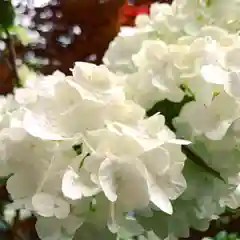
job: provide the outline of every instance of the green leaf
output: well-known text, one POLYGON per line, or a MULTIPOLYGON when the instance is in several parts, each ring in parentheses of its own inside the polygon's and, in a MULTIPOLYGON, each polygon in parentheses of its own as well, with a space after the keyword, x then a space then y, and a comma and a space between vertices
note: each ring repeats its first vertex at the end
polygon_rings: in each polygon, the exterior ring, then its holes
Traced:
POLYGON ((2 185, 6 184, 7 181, 10 176, 6 177, 0 177, 0 185, 2 185))
POLYGON ((98 239, 109 240, 116 240, 116 235, 112 234, 106 227, 103 229, 99 229, 93 224, 85 222, 77 231, 73 239, 74 240, 94 240, 98 239))
POLYGON ((192 150, 191 151, 191 147, 183 146, 182 147, 182 151, 185 155, 186 157, 197 165, 202 168, 207 172, 213 176, 219 179, 224 182, 226 181, 221 177, 220 173, 216 171, 207 165, 207 163, 199 156, 192 150))
MULTIPOLYGON (((161 211, 158 211, 152 210, 153 214, 151 217, 145 217, 140 215, 136 215, 136 218, 138 222, 145 230, 146 231, 152 232, 158 237, 161 239, 163 239, 168 236, 168 221, 165 219, 168 215, 161 211)), ((148 240, 148 237, 147 236, 151 233, 146 233, 145 236, 148 240)))
POLYGON ((138 240, 161 240, 163 239, 158 237, 151 231, 149 232, 147 232, 143 237, 143 235, 138 237, 138 240))
POLYGON ((222 231, 220 232, 216 235, 214 239, 217 240, 227 240, 227 232, 226 231, 222 231))
POLYGON ((134 237, 140 236, 144 231, 143 227, 140 225, 138 223, 135 219, 127 219, 122 222, 121 221, 121 226, 118 233, 118 237, 121 239, 126 239, 126 240, 130 239, 134 237))
POLYGON ((229 234, 227 239, 230 240, 237 240, 238 238, 238 234, 236 233, 231 233, 229 234))
POLYGON ((159 112, 165 116, 167 126, 173 131, 175 130, 174 125, 173 127, 172 121, 174 118, 178 116, 182 108, 185 104, 189 102, 194 101, 194 98, 190 96, 186 95, 182 101, 178 103, 172 102, 168 100, 161 101, 156 103, 152 108, 148 110, 146 115, 149 117, 159 112))
POLYGON ((14 9, 10 0, 0 0, 0 28, 2 28, 4 30, 8 29, 13 26, 15 17, 15 13, 14 9))
POLYGON ((25 28, 21 26, 13 26, 9 29, 11 33, 15 34, 18 40, 20 40, 23 45, 26 45, 30 43, 31 41, 31 40, 25 28))
POLYGON ((212 4, 212 0, 206 0, 206 6, 208 9, 211 5, 212 4))

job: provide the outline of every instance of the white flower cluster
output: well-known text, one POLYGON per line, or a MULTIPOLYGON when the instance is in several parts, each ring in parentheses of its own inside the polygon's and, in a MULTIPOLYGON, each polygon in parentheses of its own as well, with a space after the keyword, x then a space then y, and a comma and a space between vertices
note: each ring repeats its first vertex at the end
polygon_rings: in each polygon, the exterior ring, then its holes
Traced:
POLYGON ((144 15, 137 17, 135 28, 124 28, 110 45, 104 57, 104 65, 97 66, 93 64, 79 62, 75 63, 71 77, 58 72, 46 77, 40 76, 26 80, 24 88, 16 90, 14 96, 2 97, 0 109, 0 176, 9 176, 6 186, 14 202, 8 208, 19 209, 23 208, 32 211, 37 217, 36 227, 41 240, 88 239, 92 233, 94 239, 98 233, 100 239, 109 239, 97 230, 106 228, 122 239, 142 234, 141 239, 146 237, 172 240, 188 236, 190 227, 202 230, 207 229, 211 220, 217 218, 228 207, 237 209, 240 205, 240 38, 238 35, 240 7, 240 0, 230 0, 226 6, 225 0, 176 0, 171 6, 166 4, 152 4, 150 16, 144 15))
MULTIPOLYGON (((239 17, 240 9, 240 1, 232 0, 228 2, 211 0, 175 0, 172 5, 155 3, 151 6, 150 15, 142 15, 138 17, 134 28, 124 28, 110 45, 103 59, 106 66, 118 75, 124 77, 126 83, 124 87, 127 99, 132 100, 153 114, 156 109, 164 114, 167 120, 167 125, 176 130, 176 135, 192 142, 189 147, 194 155, 187 155, 188 159, 185 165, 183 173, 187 183, 187 189, 173 204, 174 213, 170 216, 158 212, 152 219, 152 227, 157 220, 164 226, 161 230, 155 229, 161 237, 171 236, 182 237, 188 237, 190 227, 206 230, 211 219, 216 219, 218 215, 224 212, 226 206, 236 208, 240 206, 239 198, 240 154, 240 119, 240 39, 239 35, 240 25, 239 17), (205 167, 195 161, 200 159, 204 163, 205 167), (175 106, 181 106, 179 111, 175 111, 175 106), (216 171, 220 177, 216 177, 212 170, 216 171)), ((148 227, 146 220, 141 218, 142 223, 148 227)))
POLYGON ((66 76, 59 71, 48 77, 41 77, 27 81, 25 88, 16 90, 14 98, 3 98, 0 139, 1 145, 1 175, 10 175, 7 184, 7 188, 13 200, 12 208, 23 208, 32 211, 38 216, 37 227, 39 236, 43 239, 62 239, 62 234, 73 235, 91 212, 91 221, 97 222, 101 218, 100 224, 108 225, 112 231, 118 231, 118 223, 126 213, 147 208, 151 202, 160 211, 172 214, 172 206, 170 201, 175 199, 186 189, 186 183, 182 171, 186 157, 181 151, 181 145, 190 143, 184 140, 176 139, 175 135, 165 124, 165 119, 163 115, 157 114, 149 118, 145 118, 145 110, 134 102, 125 98, 124 88, 125 80, 110 72, 105 66, 96 66, 92 64, 77 62, 72 71, 72 76, 66 76), (93 200, 96 205, 97 212, 92 214, 91 206, 93 200), (104 203, 104 209, 99 210, 104 203))

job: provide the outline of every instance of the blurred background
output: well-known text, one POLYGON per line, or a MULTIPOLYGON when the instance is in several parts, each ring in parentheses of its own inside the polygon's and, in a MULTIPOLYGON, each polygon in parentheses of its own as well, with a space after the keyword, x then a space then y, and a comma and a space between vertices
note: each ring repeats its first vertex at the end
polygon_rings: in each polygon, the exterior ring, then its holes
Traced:
MULTIPOLYGON (((67 74, 75 61, 85 61, 100 64, 104 53, 107 48, 109 43, 117 34, 121 25, 134 25, 135 16, 141 13, 148 13, 150 4, 155 1, 143 0, 130 1, 120 0, 24 0, 11 0, 15 10, 15 28, 13 32, 16 36, 14 46, 17 68, 22 67, 21 70, 25 67, 31 68, 44 74, 50 74, 57 69, 67 74)), ((0 92, 4 94, 12 91, 11 80, 13 72, 7 64, 8 60, 7 47, 6 41, 0 38, 0 92)), ((158 2, 171 2, 162 0, 158 2)))
MULTIPOLYGON (((13 92, 13 88, 15 84, 19 84, 29 72, 38 72, 44 74, 50 74, 56 70, 59 70, 67 74, 75 61, 83 61, 100 64, 103 56, 109 44, 118 33, 121 26, 134 26, 134 20, 138 14, 148 14, 149 10, 150 4, 157 1, 143 0, 64 0, 11 0, 0 0, 0 94, 5 95, 13 92)), ((34 228, 35 220, 29 213, 15 212, 6 213, 12 218, 9 222, 5 220, 3 210, 5 204, 12 202, 5 188, 5 179, 0 179, 0 240, 34 240, 38 238, 34 228)), ((239 232, 239 218, 237 214, 233 214, 228 212, 218 221, 212 223, 210 229, 204 233, 193 231, 189 239, 196 240, 209 236, 217 240, 237 239, 237 235, 227 235, 227 232, 239 232)), ((170 0, 159 0, 158 2, 172 3, 170 0)))

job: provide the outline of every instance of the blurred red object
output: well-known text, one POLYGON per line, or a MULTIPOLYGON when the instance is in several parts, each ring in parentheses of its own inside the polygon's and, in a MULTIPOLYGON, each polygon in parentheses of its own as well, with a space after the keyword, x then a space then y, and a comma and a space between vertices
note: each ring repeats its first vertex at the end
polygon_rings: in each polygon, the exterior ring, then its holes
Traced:
POLYGON ((149 14, 149 4, 145 4, 143 5, 137 6, 127 3, 125 3, 122 10, 124 14, 125 15, 131 17, 129 16, 135 17, 140 14, 145 14, 143 13, 149 14))
POLYGON ((136 17, 141 14, 149 14, 151 4, 155 2, 164 3, 169 3, 169 4, 173 1, 171 0, 137 0, 133 1, 126 1, 125 3, 120 10, 119 18, 120 24, 121 25, 134 26, 136 17))
POLYGON ((120 25, 124 25, 133 26, 135 21, 136 16, 137 16, 140 14, 149 14, 150 3, 145 4, 141 5, 135 5, 128 2, 126 2, 123 6, 120 11, 119 17, 120 25))

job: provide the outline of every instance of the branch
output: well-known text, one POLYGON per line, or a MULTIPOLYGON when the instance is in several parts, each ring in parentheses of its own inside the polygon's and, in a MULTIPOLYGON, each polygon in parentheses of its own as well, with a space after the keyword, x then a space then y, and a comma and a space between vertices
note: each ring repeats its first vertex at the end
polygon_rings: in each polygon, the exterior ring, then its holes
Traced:
POLYGON ((215 170, 207 165, 203 159, 194 152, 188 147, 186 146, 182 146, 182 151, 186 156, 187 158, 193 162, 193 163, 202 168, 209 173, 215 177, 221 180, 225 183, 226 183, 225 179, 220 175, 220 173, 215 170))
POLYGON ((9 59, 14 76, 14 86, 18 87, 16 88, 22 87, 20 79, 17 71, 16 60, 16 54, 14 45, 14 41, 11 35, 7 29, 5 29, 5 32, 7 36, 7 39, 5 40, 8 50, 9 55, 9 59))

